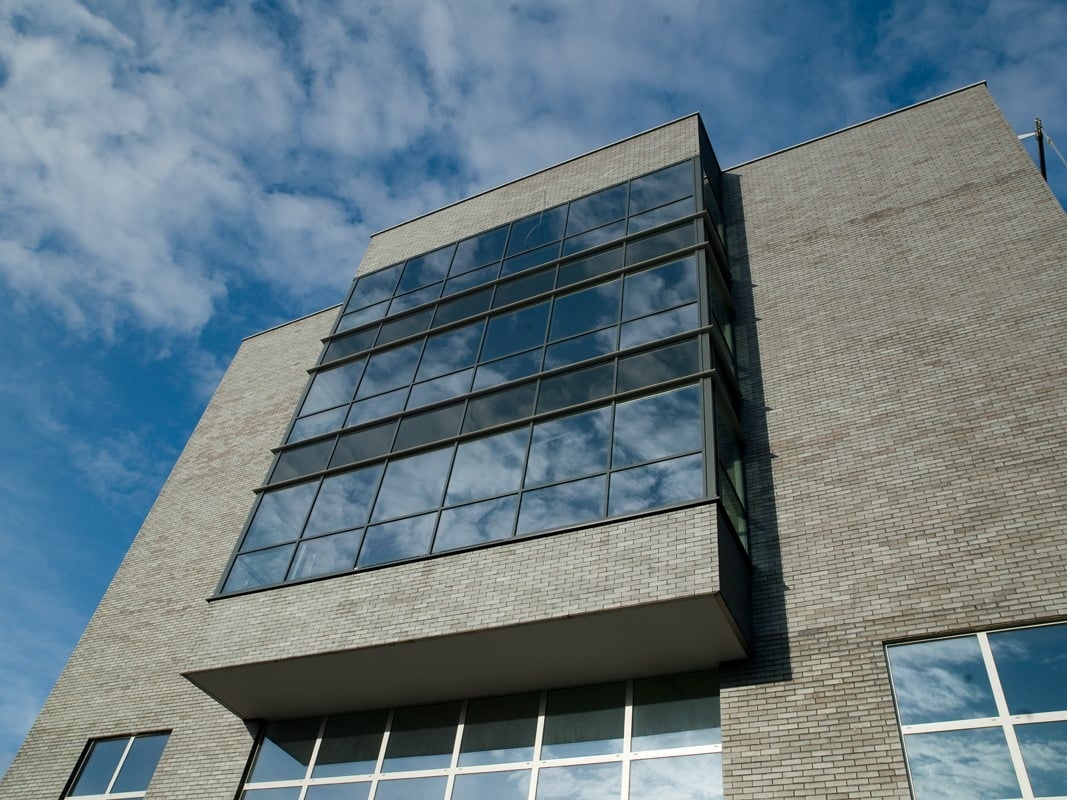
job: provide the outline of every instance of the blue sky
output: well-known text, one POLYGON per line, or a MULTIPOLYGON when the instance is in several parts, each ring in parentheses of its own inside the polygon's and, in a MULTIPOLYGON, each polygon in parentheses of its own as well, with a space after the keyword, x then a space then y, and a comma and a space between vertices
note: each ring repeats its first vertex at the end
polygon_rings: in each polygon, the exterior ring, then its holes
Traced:
MULTIPOLYGON (((242 337, 340 301, 372 231, 698 109, 725 167, 983 79, 1018 133, 1031 130, 1037 115, 1067 153, 1067 6, 1058 0, 848 2, 716 0, 498 2, 409 0, 200 0, 1 0, 0 7, 0 236, 0 507, 0 773, 10 762, 242 337)), ((1063 203, 1067 198, 1067 170, 1049 149, 1050 183, 1063 203)))

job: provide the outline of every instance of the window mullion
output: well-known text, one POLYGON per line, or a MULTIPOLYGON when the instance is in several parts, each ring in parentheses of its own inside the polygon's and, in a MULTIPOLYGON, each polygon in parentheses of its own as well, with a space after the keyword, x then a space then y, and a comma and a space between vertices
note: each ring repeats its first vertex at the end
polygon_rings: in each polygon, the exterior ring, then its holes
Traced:
POLYGON ((135 736, 129 737, 123 752, 118 762, 104 793, 106 795, 110 795, 119 774, 120 774, 135 739, 135 736))
POLYGON ((987 671, 1010 756, 1021 791, 1023 800, 1033 800, 1034 796, 1011 719, 1006 699, 1001 685, 997 668, 986 632, 978 632, 977 639, 987 671))

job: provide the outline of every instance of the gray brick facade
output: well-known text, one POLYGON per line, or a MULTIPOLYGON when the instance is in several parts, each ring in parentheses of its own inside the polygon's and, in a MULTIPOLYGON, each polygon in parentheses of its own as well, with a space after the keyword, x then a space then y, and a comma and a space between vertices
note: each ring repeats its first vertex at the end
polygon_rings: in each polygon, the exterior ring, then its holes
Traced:
MULTIPOLYGON (((1067 389, 1060 344, 1067 317, 1065 217, 981 84, 729 170, 724 176, 747 444, 752 572, 752 656, 722 666, 724 782, 727 798, 906 798, 910 796, 884 655, 885 642, 1067 617, 1067 389)), ((255 728, 197 687, 216 681, 270 681, 272 665, 329 663, 333 671, 352 665, 345 658, 500 632, 501 637, 547 628, 579 647, 583 621, 679 609, 678 627, 630 632, 651 642, 702 638, 694 616, 723 603, 740 620, 735 554, 723 554, 714 506, 705 504, 209 602, 302 391, 338 310, 330 309, 244 341, 0 789, 2 800, 59 797, 88 738, 160 730, 173 731, 147 797, 225 800, 236 796, 255 728)), ((365 272, 699 153, 695 115, 608 147, 373 236, 359 271, 365 272)), ((656 646, 620 650, 617 665, 547 660, 531 675, 518 671, 485 691, 512 691, 681 670, 714 663, 722 653, 656 646)), ((377 695, 380 704, 433 701, 467 686, 407 680, 377 695)), ((261 701, 280 717, 337 710, 287 702, 284 685, 261 701)))

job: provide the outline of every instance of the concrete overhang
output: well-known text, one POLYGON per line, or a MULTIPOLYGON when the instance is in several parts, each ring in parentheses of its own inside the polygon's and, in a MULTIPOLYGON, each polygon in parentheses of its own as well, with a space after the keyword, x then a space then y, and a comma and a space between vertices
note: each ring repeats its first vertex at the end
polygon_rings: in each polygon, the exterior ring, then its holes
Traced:
POLYGON ((709 594, 613 610, 371 647, 282 659, 195 669, 183 673, 187 679, 242 719, 281 719, 362 709, 441 701, 700 669, 746 656, 746 645, 733 618, 719 594, 709 594))

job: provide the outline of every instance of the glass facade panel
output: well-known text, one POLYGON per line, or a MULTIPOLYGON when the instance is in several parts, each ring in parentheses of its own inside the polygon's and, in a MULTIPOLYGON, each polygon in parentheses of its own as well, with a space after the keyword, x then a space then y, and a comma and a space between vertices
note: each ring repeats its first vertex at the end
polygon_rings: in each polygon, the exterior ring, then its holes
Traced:
POLYGON ((1052 625, 989 633, 989 644, 996 662, 999 677, 1011 714, 1028 714, 1066 710, 1067 706, 1067 625, 1052 625))
POLYGON ((368 800, 371 785, 369 781, 353 783, 335 784, 313 785, 308 787, 307 792, 304 796, 304 800, 368 800))
POLYGON ((613 764, 596 764, 553 767, 539 771, 536 800, 617 800, 621 791, 621 763, 613 764))
POLYGON ((626 232, 626 221, 618 221, 570 238, 564 241, 562 255, 567 256, 622 238, 626 232))
POLYGON ((526 487, 556 482, 607 470, 611 426, 611 407, 605 407, 582 413, 544 422, 534 425, 525 481, 526 487))
POLYGON ((1052 722, 1020 725, 1016 726, 1015 731, 1032 789, 1036 797, 1067 796, 1067 720, 1059 722, 1052 722))
MULTIPOLYGON (((489 460, 479 471, 466 460, 472 435, 510 427, 517 440, 560 421, 545 418, 598 404, 594 416, 610 420, 618 396, 710 370, 700 359, 711 348, 710 333, 692 334, 709 311, 698 290, 700 269, 719 269, 710 250, 680 257, 676 251, 696 244, 704 229, 699 220, 650 234, 624 235, 624 226, 641 227, 640 214, 663 224, 692 213, 693 161, 687 161, 443 247, 357 279, 344 324, 372 311, 375 319, 331 338, 268 483, 306 478, 311 496, 321 476, 324 490, 306 530, 301 530, 311 497, 290 513, 264 501, 251 519, 237 559, 219 592, 242 591, 261 585, 255 575, 310 576, 347 560, 357 533, 318 544, 309 540, 446 510, 431 546, 419 526, 419 545, 388 550, 392 527, 368 532, 357 566, 449 549, 555 528, 706 497, 705 435, 700 425, 711 381, 666 397, 693 398, 683 409, 656 395, 619 402, 619 423, 602 431, 593 449, 580 453, 599 462, 574 473, 573 456, 589 443, 577 437, 548 470, 540 437, 531 450, 527 481, 520 480, 526 453, 520 446, 504 464, 489 460), (336 476, 322 473, 371 465, 378 467, 384 480, 344 493, 336 476), (626 242, 559 260, 562 241, 570 252, 622 235, 626 242), (291 545, 305 539, 291 567, 288 550, 264 551, 291 545), (520 522, 508 529, 503 522, 517 506, 520 522), (688 333, 690 340, 662 345, 658 340, 688 333), (402 450, 418 461, 389 458, 402 450), (600 461, 605 445, 615 461, 600 461), (454 448, 460 454, 453 468, 448 460, 454 448), (681 449, 680 435, 687 437, 690 449, 681 449), (439 294, 467 292, 442 301, 439 294), (339 357, 352 362, 326 366, 339 357)), ((718 494, 737 530, 744 530, 743 486, 718 494)), ((723 370, 717 380, 733 382, 733 372, 723 370)))
POLYGON ((911 735, 904 737, 914 792, 916 800, 988 800, 992 798, 1019 798, 1021 794, 1003 732, 1000 728, 937 732, 911 735))
POLYGON ((273 722, 269 724, 259 747, 250 775, 250 781, 256 782, 304 779, 311 762, 311 757, 320 727, 320 719, 300 719, 283 722, 273 722))
POLYGON ((461 443, 458 447, 446 494, 446 503, 456 504, 487 497, 510 493, 518 490, 521 479, 529 436, 528 428, 524 428, 461 443))
POLYGON ((469 701, 466 714, 463 735, 458 763, 460 767, 528 761, 533 759, 540 700, 538 692, 525 694, 469 701))
POLYGON ((888 649, 900 719, 904 725, 932 722, 992 717, 997 715, 997 710, 977 639, 972 636, 919 643, 888 649))
MULTIPOLYGON (((719 798, 722 791, 716 673, 705 672, 503 696, 326 717, 316 745, 314 738, 322 719, 271 724, 263 747, 273 757, 282 732, 294 743, 293 753, 284 753, 278 774, 298 774, 302 769, 307 777, 276 779, 307 790, 306 797, 320 791, 322 798, 361 796, 373 784, 408 799, 407 786, 442 800, 449 782, 454 787, 450 798, 527 798, 532 789, 537 796, 586 798, 588 791, 620 800, 626 774, 632 787, 625 800, 657 798, 719 798), (380 768, 378 762, 384 742, 385 750, 380 768)), ((271 791, 277 785, 252 778, 244 788, 246 792, 271 791)))
POLYGON ((372 711, 332 716, 328 718, 312 774, 313 778, 333 777, 374 773, 388 714, 382 710, 372 711))
POLYGON ((719 800, 723 799, 721 754, 702 754, 698 755, 643 759, 631 763, 629 796, 635 800, 656 800, 660 798, 672 800, 719 800))
POLYGON ((545 720, 541 758, 565 758, 622 752, 623 738, 625 684, 618 683, 549 691, 546 699, 545 720))
POLYGON ((390 736, 383 763, 383 772, 404 771, 445 767, 450 764, 460 707, 459 702, 438 704, 397 709, 394 715, 390 736))
POLYGON ((357 565, 364 567, 408 559, 429 553, 437 516, 435 512, 369 527, 366 532, 365 540, 358 556, 357 565))
POLYGON ((126 757, 111 789, 111 793, 142 792, 146 790, 161 757, 168 738, 167 733, 135 737, 127 752, 126 757))
POLYGON ((241 550, 249 550, 267 546, 296 538, 303 526, 318 487, 317 480, 277 490, 269 491, 262 494, 254 519, 247 532, 241 550))
POLYGON ((297 548, 296 555, 288 575, 289 580, 296 580, 350 570, 353 568, 362 538, 363 530, 354 530, 303 541, 297 548))
POLYGON ((233 592, 282 582, 287 572, 289 563, 295 546, 291 544, 239 555, 235 559, 224 587, 224 592, 233 592))
POLYGON ((424 778, 413 778, 382 780, 378 784, 374 800, 441 800, 446 789, 447 779, 443 777, 428 777, 424 778))
POLYGON ((437 536, 434 541, 433 551, 438 552, 481 544, 511 536, 514 526, 517 494, 443 510, 441 513, 437 536))
POLYGON ((129 744, 129 738, 97 740, 91 745, 75 784, 69 796, 77 796, 101 794, 105 793, 129 744))

